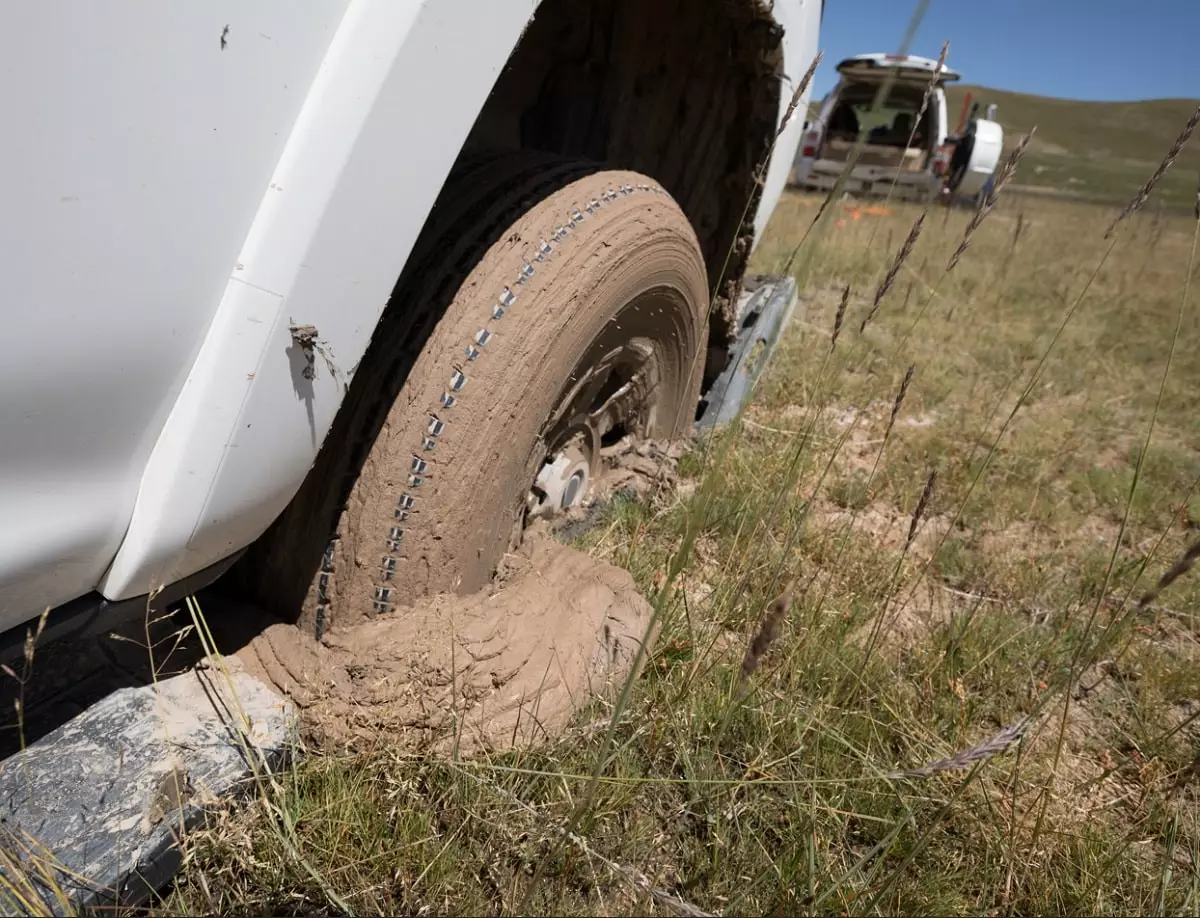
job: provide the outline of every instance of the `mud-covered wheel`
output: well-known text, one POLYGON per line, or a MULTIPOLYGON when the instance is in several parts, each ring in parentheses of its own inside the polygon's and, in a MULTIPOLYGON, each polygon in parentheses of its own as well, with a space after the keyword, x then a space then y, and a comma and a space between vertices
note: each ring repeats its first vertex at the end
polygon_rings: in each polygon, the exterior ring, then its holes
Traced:
POLYGON ((353 384, 345 405, 303 490, 251 561, 277 599, 303 567, 315 530, 327 532, 301 617, 317 631, 389 611, 435 591, 474 591, 485 584, 530 519, 580 502, 600 465, 600 448, 624 435, 672 437, 693 421, 703 367, 707 297, 706 271, 695 234, 675 201, 649 178, 629 171, 597 171, 594 165, 517 158, 462 170, 443 194, 420 246, 353 384), (330 495, 342 479, 344 500, 332 505, 330 495))

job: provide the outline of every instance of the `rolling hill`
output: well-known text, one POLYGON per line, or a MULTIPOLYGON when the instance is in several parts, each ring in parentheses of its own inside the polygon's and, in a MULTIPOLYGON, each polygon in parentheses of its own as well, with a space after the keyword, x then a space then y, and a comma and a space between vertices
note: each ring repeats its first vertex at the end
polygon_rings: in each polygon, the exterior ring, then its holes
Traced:
MULTIPOLYGON (((1130 199, 1155 170, 1197 106, 1196 99, 1162 99, 1133 102, 1086 102, 1023 94, 970 85, 952 85, 947 88, 947 106, 952 129, 957 122, 967 92, 983 105, 997 103, 997 119, 1003 126, 1008 151, 1033 127, 1038 128, 1012 184, 1028 190, 1108 203, 1123 203, 1130 199)), ((1160 201, 1171 207, 1191 208, 1195 203, 1200 170, 1200 130, 1152 194, 1151 201, 1160 201)), ((815 116, 819 102, 814 100, 809 117, 815 116)))
MULTIPOLYGON (((956 124, 966 93, 971 92, 975 101, 998 104, 997 119, 1004 127, 1007 148, 1036 125, 1036 132, 1013 184, 1050 189, 1069 196, 1111 202, 1128 200, 1153 173, 1195 109, 1196 100, 1166 99, 1131 102, 1083 102, 1007 92, 978 86, 948 86, 947 101, 951 122, 956 124)), ((1171 206, 1193 206, 1200 177, 1200 136, 1195 136, 1151 196, 1171 206)))

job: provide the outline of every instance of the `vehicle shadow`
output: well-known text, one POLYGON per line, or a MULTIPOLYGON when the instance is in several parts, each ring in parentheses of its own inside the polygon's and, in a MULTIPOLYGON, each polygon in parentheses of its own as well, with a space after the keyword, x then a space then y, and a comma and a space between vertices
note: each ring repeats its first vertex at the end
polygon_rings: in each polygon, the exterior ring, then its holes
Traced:
MULTIPOLYGON (((120 618, 92 625, 85 634, 27 643, 23 652, 0 663, 0 760, 11 757, 72 720, 100 700, 121 689, 142 687, 194 668, 206 654, 197 624, 184 601, 160 611, 145 612, 127 611, 120 618)), ((276 620, 267 613, 232 598, 218 583, 198 594, 198 605, 217 651, 222 654, 235 653, 276 620)), ((36 632, 36 621, 29 629, 36 632)))

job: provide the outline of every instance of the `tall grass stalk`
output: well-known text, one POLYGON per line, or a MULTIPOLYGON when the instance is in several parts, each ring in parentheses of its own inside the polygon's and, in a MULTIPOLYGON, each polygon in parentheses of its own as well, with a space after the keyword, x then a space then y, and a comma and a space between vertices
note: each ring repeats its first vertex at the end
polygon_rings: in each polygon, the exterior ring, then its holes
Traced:
MULTIPOLYGON (((1135 498, 1160 412, 1189 299, 1190 287, 1200 235, 1200 210, 1194 223, 1188 261, 1174 327, 1171 335, 1154 405, 1147 423, 1144 437, 1136 458, 1124 510, 1105 571, 1103 583, 1093 604, 1067 678, 1067 684, 1051 776, 1053 782, 1060 761, 1071 703, 1070 687, 1078 680, 1084 660, 1085 648, 1100 610, 1108 594, 1121 546, 1128 527, 1135 498)), ((1155 589, 1144 595, 1141 604, 1148 605, 1160 591, 1188 571, 1200 553, 1200 540, 1191 546, 1177 563, 1163 575, 1155 589)), ((1158 171, 1128 209, 1136 209, 1185 144, 1200 117, 1200 106, 1165 158, 1158 171)), ((1043 803, 1034 832, 1035 840, 1040 833, 1048 800, 1043 796, 1043 803)), ((1106 238, 1112 238, 1114 228, 1124 216, 1124 211, 1106 233, 1106 238)))

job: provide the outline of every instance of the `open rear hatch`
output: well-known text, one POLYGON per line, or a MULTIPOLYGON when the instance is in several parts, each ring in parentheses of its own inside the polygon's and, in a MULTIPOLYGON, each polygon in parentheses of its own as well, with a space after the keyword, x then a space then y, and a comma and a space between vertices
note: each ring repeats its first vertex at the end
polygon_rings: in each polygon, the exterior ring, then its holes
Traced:
POLYGON ((859 166, 894 169, 901 173, 920 173, 926 170, 933 155, 936 134, 935 107, 928 104, 918 120, 923 98, 933 77, 935 87, 960 78, 959 74, 928 58, 882 54, 864 54, 843 60, 837 67, 842 77, 837 100, 826 124, 817 159, 844 163, 849 157, 861 130, 867 131, 858 161, 859 166), (876 110, 874 102, 880 86, 891 76, 887 97, 876 110))
POLYGON ((818 158, 839 162, 848 160, 861 131, 865 132, 864 143, 858 161, 860 165, 894 169, 902 173, 923 172, 929 164, 938 132, 936 122, 938 108, 930 104, 922 108, 925 86, 900 83, 890 86, 887 97, 876 106, 875 101, 879 88, 877 81, 855 81, 844 82, 828 121, 818 158))
MULTIPOLYGON (((894 83, 916 85, 924 89, 928 84, 932 75, 938 70, 938 61, 927 58, 886 54, 865 54, 842 60, 836 68, 847 82, 883 82, 889 73, 894 73, 894 83)), ((960 79, 960 74, 948 68, 943 63, 935 85, 940 85, 960 79)))

